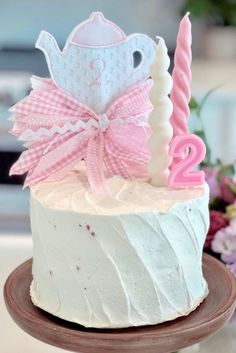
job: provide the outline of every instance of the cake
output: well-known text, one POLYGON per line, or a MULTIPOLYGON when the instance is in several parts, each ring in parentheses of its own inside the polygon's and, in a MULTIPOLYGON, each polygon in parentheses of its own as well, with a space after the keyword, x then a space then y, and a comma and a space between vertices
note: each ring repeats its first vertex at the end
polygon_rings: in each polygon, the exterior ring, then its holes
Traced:
MULTIPOLYGON (((208 185, 201 181, 188 182, 190 173, 185 173, 183 181, 175 184, 173 174, 180 159, 184 160, 189 151, 185 149, 182 158, 177 158, 169 150, 174 150, 181 139, 189 138, 189 149, 194 148, 194 135, 187 133, 172 139, 169 119, 171 111, 164 107, 171 104, 166 88, 160 91, 159 99, 163 116, 169 116, 163 124, 167 127, 168 146, 163 148, 160 178, 151 179, 148 170, 153 172, 150 151, 152 130, 148 124, 151 112, 149 94, 153 83, 149 77, 150 69, 156 55, 156 44, 145 35, 132 35, 128 37, 117 26, 105 19, 101 13, 93 13, 89 20, 76 27, 61 54, 52 35, 42 31, 36 46, 45 52, 52 80, 33 77, 32 83, 33 89, 27 98, 12 108, 14 124, 13 133, 27 142, 27 149, 11 169, 12 174, 21 174, 28 172, 25 185, 31 187, 30 213, 33 242, 33 279, 30 289, 31 298, 34 305, 62 319, 88 327, 99 328, 118 328, 158 324, 187 315, 197 308, 208 294, 208 288, 202 272, 202 252, 209 223, 208 207, 209 195, 208 185), (172 178, 170 183, 165 177, 170 174, 172 178)), ((167 72, 161 78, 170 79, 167 72)))
POLYGON ((34 186, 31 191, 31 219, 34 249, 33 274, 34 278, 30 292, 33 303, 48 312, 67 320, 79 323, 86 327, 113 328, 155 324, 188 314, 197 307, 208 294, 207 285, 202 275, 202 250, 208 226, 208 187, 191 189, 170 191, 164 188, 156 188, 144 181, 128 180, 115 176, 107 181, 112 191, 111 196, 101 196, 90 191, 85 175, 81 172, 73 172, 65 180, 54 183, 45 183, 34 186))

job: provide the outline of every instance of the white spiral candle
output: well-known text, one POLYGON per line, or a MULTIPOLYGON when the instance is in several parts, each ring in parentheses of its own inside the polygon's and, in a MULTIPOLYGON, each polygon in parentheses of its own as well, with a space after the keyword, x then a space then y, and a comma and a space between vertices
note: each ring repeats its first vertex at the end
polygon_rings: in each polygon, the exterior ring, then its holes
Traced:
POLYGON ((160 38, 157 48, 156 57, 151 67, 150 72, 152 79, 155 81, 150 94, 150 98, 153 105, 153 110, 149 118, 149 124, 153 131, 148 143, 149 149, 151 153, 151 159, 148 166, 149 175, 151 179, 151 183, 156 186, 168 186, 169 168, 172 160, 169 154, 169 143, 173 135, 173 130, 169 119, 172 113, 173 108, 172 103, 169 97, 169 94, 172 88, 172 80, 171 76, 168 72, 170 61, 164 40, 160 38))

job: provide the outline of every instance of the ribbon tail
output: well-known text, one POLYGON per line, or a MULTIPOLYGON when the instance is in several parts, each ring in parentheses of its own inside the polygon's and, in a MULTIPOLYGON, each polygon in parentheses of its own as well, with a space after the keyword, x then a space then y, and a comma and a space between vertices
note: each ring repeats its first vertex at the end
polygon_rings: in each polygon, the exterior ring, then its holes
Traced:
POLYGON ((111 177, 115 175, 118 175, 126 179, 128 179, 130 178, 130 174, 128 173, 127 169, 124 164, 120 159, 109 153, 105 144, 105 155, 104 160, 106 167, 106 169, 108 173, 108 177, 111 177))
POLYGON ((43 144, 35 147, 30 148, 30 149, 23 152, 22 153, 19 158, 13 165, 10 170, 9 175, 20 175, 25 173, 31 169, 38 163, 42 156, 45 148, 47 144, 43 144))
POLYGON ((73 161, 75 164, 81 160, 85 156, 86 150, 86 144, 88 143, 89 135, 86 133, 81 133, 80 135, 76 135, 71 138, 65 142, 61 141, 61 144, 49 152, 43 155, 35 167, 27 176, 24 187, 31 186, 40 181, 45 179, 61 170, 66 171, 65 167, 70 164, 70 167, 73 161))
POLYGON ((130 176, 130 178, 148 178, 148 166, 146 165, 141 165, 134 162, 126 162, 125 164, 130 176))
POLYGON ((100 132, 95 135, 91 137, 88 143, 87 148, 86 160, 87 172, 88 180, 90 185, 93 190, 97 190, 102 188, 105 192, 106 191, 104 170, 103 166, 104 152, 104 137, 103 133, 100 132))
POLYGON ((71 170, 72 172, 74 168, 78 162, 82 159, 86 152, 86 150, 85 149, 81 151, 81 152, 82 157, 80 158, 77 154, 77 156, 76 160, 74 160, 70 163, 65 166, 55 173, 48 176, 45 180, 45 181, 50 182, 56 182, 62 180, 71 170))
POLYGON ((137 155, 145 159, 149 159, 150 152, 148 148, 148 141, 151 135, 151 129, 149 128, 129 124, 124 126, 116 127, 112 126, 108 131, 108 137, 110 141, 114 141, 115 145, 116 145, 123 149, 128 151, 133 152, 137 155))
POLYGON ((113 170, 113 174, 117 174, 121 175, 125 178, 146 178, 148 175, 148 171, 147 167, 150 159, 150 155, 146 154, 142 155, 139 150, 129 150, 122 147, 118 144, 115 144, 112 140, 108 139, 106 142, 106 149, 107 153, 115 158, 116 162, 118 160, 126 171, 126 176, 119 172, 121 171, 113 170))
POLYGON ((116 158, 121 160, 127 163, 134 163, 140 165, 146 165, 148 162, 148 156, 145 156, 139 155, 139 151, 134 151, 126 149, 122 147, 117 144, 113 143, 113 141, 109 140, 107 142, 107 149, 108 153, 112 155, 116 158))

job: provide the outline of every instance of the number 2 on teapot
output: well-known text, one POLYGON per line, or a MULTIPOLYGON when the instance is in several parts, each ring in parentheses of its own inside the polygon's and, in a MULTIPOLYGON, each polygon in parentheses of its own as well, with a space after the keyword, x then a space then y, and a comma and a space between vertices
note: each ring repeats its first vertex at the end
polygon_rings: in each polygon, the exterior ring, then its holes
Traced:
POLYGON ((168 183, 169 187, 174 188, 179 188, 184 187, 201 185, 204 183, 205 175, 203 171, 195 170, 193 169, 202 162, 204 158, 206 153, 206 149, 205 145, 201 139, 197 136, 192 134, 185 134, 177 136, 171 141, 170 145, 169 152, 173 159, 177 158, 179 161, 174 166, 171 171, 169 176, 168 183))
POLYGON ((104 83, 102 79, 101 81, 100 79, 104 72, 106 67, 106 63, 105 60, 104 60, 98 56, 89 63, 89 69, 93 71, 94 73, 94 77, 90 83, 89 82, 89 86, 90 88, 95 85, 103 86, 108 84, 109 82, 108 78, 104 83))

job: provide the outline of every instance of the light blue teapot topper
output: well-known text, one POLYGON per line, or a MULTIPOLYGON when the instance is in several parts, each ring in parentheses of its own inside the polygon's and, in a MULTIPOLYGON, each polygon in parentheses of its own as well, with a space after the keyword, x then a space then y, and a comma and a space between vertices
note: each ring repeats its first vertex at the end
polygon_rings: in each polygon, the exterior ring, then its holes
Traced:
POLYGON ((95 112, 100 114, 105 112, 111 102, 130 87, 145 79, 149 76, 149 71, 150 65, 154 59, 156 52, 156 46, 152 39, 145 35, 141 34, 134 34, 127 37, 122 30, 113 23, 104 18, 103 13, 97 12, 91 14, 90 18, 76 27, 69 37, 63 50, 61 51, 58 46, 56 41, 52 35, 44 31, 41 32, 37 41, 36 47, 44 52, 51 77, 56 85, 61 89, 72 94, 72 96, 93 109, 95 112))

